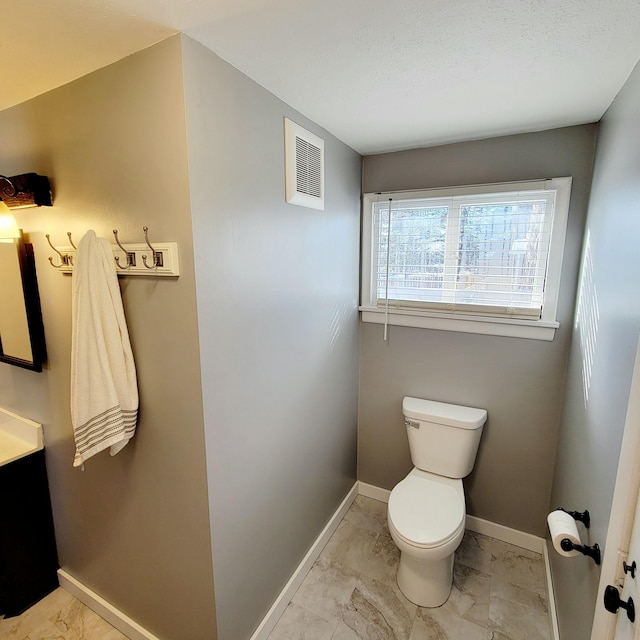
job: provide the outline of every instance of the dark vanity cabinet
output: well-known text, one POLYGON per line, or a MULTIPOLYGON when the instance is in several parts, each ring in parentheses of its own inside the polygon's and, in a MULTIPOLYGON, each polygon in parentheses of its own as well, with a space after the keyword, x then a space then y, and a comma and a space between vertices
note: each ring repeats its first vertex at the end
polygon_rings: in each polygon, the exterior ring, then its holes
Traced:
POLYGON ((0 467, 0 613, 8 617, 18 615, 56 588, 58 584, 57 571, 58 565, 44 452, 40 450, 0 467))

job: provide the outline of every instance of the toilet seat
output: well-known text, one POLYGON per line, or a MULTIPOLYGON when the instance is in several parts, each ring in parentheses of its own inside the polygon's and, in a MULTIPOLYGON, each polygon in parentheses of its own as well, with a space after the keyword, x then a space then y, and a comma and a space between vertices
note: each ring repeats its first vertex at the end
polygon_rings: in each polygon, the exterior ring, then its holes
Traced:
POLYGON ((397 535, 409 545, 422 548, 432 548, 444 545, 459 534, 465 523, 465 504, 461 481, 442 477, 415 469, 394 488, 389 496, 388 511, 389 520, 397 535))

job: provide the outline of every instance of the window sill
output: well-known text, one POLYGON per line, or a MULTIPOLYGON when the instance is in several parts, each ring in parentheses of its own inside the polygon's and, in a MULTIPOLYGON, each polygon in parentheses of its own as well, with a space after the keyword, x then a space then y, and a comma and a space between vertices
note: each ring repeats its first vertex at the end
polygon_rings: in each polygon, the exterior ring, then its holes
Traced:
MULTIPOLYGON (((537 320, 518 320, 506 318, 491 318, 475 316, 467 316, 399 310, 389 310, 388 317, 388 325, 422 328, 488 335, 529 339, 547 341, 553 341, 556 329, 560 326, 558 322, 553 322, 537 320)), ((384 309, 360 306, 361 320, 368 323, 385 324, 385 313, 384 309)))

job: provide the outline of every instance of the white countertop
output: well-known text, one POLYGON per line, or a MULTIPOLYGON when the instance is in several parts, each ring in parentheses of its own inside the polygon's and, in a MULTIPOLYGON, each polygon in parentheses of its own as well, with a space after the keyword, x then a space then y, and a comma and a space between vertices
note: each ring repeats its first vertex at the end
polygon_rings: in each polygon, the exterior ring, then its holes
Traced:
POLYGON ((1 408, 0 409, 0 467, 44 448, 42 425, 1 408))

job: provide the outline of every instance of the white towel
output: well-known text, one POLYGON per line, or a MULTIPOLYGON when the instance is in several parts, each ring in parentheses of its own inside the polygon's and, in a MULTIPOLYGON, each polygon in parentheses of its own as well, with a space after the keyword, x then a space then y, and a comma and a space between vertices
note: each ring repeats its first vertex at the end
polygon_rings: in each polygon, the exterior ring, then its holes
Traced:
POLYGON ((71 412, 76 448, 73 467, 81 466, 88 458, 109 447, 112 456, 117 454, 134 435, 138 410, 138 394, 135 368, 111 246, 105 238, 97 238, 94 230, 89 230, 80 241, 74 263, 72 290, 71 412))

